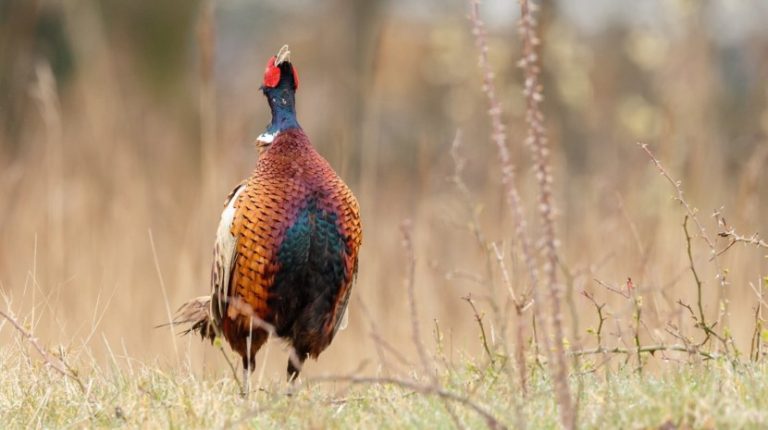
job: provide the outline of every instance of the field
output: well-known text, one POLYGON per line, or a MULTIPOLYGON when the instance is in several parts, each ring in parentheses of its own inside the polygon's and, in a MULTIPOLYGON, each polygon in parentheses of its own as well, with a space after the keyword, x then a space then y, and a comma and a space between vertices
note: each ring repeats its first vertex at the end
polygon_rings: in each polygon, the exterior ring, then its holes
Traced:
MULTIPOLYGON (((407 428, 496 427, 559 428, 556 406, 551 395, 551 387, 544 378, 536 376, 531 381, 527 397, 523 397, 504 372, 465 360, 458 369, 439 376, 442 391, 449 393, 471 393, 473 404, 492 414, 494 421, 489 422, 471 408, 436 395, 420 394, 409 387, 376 383, 350 386, 340 381, 308 381, 294 388, 290 396, 284 383, 273 381, 265 384, 248 400, 242 400, 229 375, 209 375, 203 378, 184 368, 164 368, 155 364, 134 362, 128 357, 116 356, 113 365, 89 369, 84 382, 89 394, 83 395, 76 383, 63 381, 56 375, 41 371, 41 366, 19 358, 25 353, 12 346, 0 358, 4 370, 0 392, 0 417, 6 428, 128 427, 157 428, 407 428)), ((768 417, 768 369, 762 364, 735 369, 725 362, 706 365, 686 365, 651 376, 641 376, 625 369, 608 375, 586 374, 580 377, 580 428, 762 428, 768 417)))
POLYGON ((768 426, 765 300, 768 275, 768 220, 768 35, 766 6, 681 0, 584 4, 545 1, 534 11, 528 2, 398 2, 341 0, 310 5, 301 2, 135 1, 26 2, 0 2, 0 299, 0 423, 13 428, 105 427, 402 428, 763 428, 768 426), (288 42, 302 83, 297 94, 299 120, 314 144, 358 196, 364 229, 360 269, 350 304, 349 325, 293 387, 283 382, 287 347, 272 339, 258 355, 249 399, 238 396, 240 371, 227 343, 211 345, 166 324, 183 301, 209 292, 212 242, 225 195, 254 167, 258 154, 253 142, 270 118, 260 87, 265 60, 288 42))

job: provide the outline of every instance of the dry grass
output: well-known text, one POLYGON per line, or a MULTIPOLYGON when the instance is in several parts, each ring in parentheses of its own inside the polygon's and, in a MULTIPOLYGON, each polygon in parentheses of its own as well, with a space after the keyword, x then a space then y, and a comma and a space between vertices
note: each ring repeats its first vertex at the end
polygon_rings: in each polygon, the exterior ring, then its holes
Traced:
MULTIPOLYGON (((471 408, 459 405, 449 411, 438 396, 423 395, 409 387, 386 384, 350 385, 344 382, 305 381, 288 397, 284 382, 267 382, 247 401, 242 400, 229 375, 216 372, 202 377, 184 367, 168 367, 116 354, 111 364, 103 366, 92 363, 82 370, 90 399, 86 398, 76 385, 43 368, 34 360, 28 360, 26 344, 13 342, 0 352, 0 416, 5 428, 130 427, 155 428, 419 428, 430 427, 449 428, 458 421, 465 428, 482 428, 487 422, 471 408)), ((702 428, 762 428, 768 420, 768 371, 763 364, 734 368, 722 361, 705 366, 684 365, 650 376, 640 377, 629 368, 612 373, 609 378, 596 374, 584 375, 578 422, 581 428, 702 428)), ((503 371, 487 368, 468 359, 455 370, 440 375, 440 383, 451 392, 471 392, 475 403, 492 412, 500 424, 513 428, 517 419, 510 405, 522 399, 520 391, 510 384, 503 371)), ((559 428, 550 384, 537 371, 530 382, 530 392, 520 411, 530 428, 559 428)))
POLYGON ((109 4, 100 10, 86 4, 45 5, 41 10, 62 21, 77 68, 66 77, 44 59, 19 59, 13 66, 29 73, 0 74, 0 86, 12 78, 11 104, 0 120, 0 290, 8 299, 2 312, 20 316, 18 327, 3 319, 0 326, 0 421, 15 427, 105 426, 226 427, 235 422, 262 427, 348 427, 497 426, 543 428, 558 426, 547 364, 558 363, 560 406, 570 397, 579 427, 645 427, 670 423, 684 427, 761 427, 766 421, 764 289, 768 272, 767 231, 768 103, 759 79, 742 74, 736 92, 730 72, 763 67, 768 38, 760 31, 733 48, 750 61, 731 58, 701 24, 707 5, 668 14, 678 36, 668 38, 663 27, 587 34, 553 9, 540 14, 541 57, 530 58, 536 34, 518 40, 515 25, 481 27, 482 7, 468 24, 464 8, 424 21, 406 19, 384 7, 373 16, 356 7, 317 6, 285 16, 271 9, 267 24, 244 26, 237 18, 259 10, 206 0, 181 32, 187 56, 160 87, 148 82, 134 37, 109 4), (302 83, 298 96, 300 120, 314 142, 359 196, 366 236, 348 326, 318 362, 306 365, 304 382, 290 398, 282 381, 286 351, 273 342, 257 358, 258 386, 265 389, 243 404, 228 365, 218 349, 155 327, 184 299, 207 293, 212 237, 224 195, 253 167, 257 154, 250 140, 267 120, 265 103, 257 90, 264 60, 287 40, 291 43, 302 83), (535 297, 537 287, 552 287, 554 302, 535 297), (398 232, 403 219, 409 219, 404 253, 398 232), (317 20, 360 25, 315 26, 317 20), (279 20, 290 33, 269 26, 279 20), (648 142, 647 153, 633 143, 648 142))

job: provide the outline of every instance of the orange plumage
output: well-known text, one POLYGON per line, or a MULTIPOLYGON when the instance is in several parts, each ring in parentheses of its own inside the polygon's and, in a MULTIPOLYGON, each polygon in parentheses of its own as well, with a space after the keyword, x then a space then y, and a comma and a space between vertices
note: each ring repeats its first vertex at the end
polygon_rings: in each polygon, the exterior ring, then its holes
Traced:
POLYGON ((264 149, 250 178, 239 185, 228 200, 220 223, 214 250, 211 297, 194 300, 180 309, 180 321, 193 323, 191 329, 212 340, 217 336, 223 336, 243 359, 244 369, 252 369, 255 355, 271 332, 291 343, 296 353, 288 366, 289 379, 296 377, 304 360, 309 356, 316 358, 332 341, 346 308, 357 267, 362 234, 358 203, 350 190, 313 146, 295 119, 293 98, 297 85, 297 74, 287 59, 287 46, 268 63, 263 88, 273 113, 273 121, 259 140, 264 149), (208 301, 209 308, 200 304, 208 301))

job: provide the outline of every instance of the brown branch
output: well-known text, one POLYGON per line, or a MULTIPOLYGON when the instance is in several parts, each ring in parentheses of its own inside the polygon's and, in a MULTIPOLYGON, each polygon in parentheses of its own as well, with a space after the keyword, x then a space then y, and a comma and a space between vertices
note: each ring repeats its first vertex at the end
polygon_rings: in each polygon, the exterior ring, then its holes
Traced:
POLYGON ((550 298, 554 341, 553 366, 552 370, 560 413, 561 423, 564 428, 574 428, 576 424, 576 413, 570 391, 568 376, 569 371, 563 343, 564 337, 561 304, 562 292, 557 280, 557 240, 554 221, 555 209, 552 186, 553 182, 549 145, 547 140, 544 117, 540 105, 543 100, 543 87, 540 81, 540 72, 538 48, 540 41, 537 31, 537 22, 534 16, 535 5, 527 0, 520 0, 521 15, 519 28, 522 40, 522 58, 519 63, 523 71, 524 79, 523 92, 526 104, 526 120, 528 134, 525 141, 532 154, 535 176, 539 186, 538 203, 539 215, 542 223, 543 235, 542 239, 544 263, 543 269, 550 298))
POLYGON ((584 290, 581 294, 588 299, 594 306, 597 312, 599 320, 598 326, 596 332, 596 337, 599 348, 602 348, 602 331, 606 318, 604 314, 603 310, 607 303, 599 304, 598 303, 592 294, 584 290))
POLYGON ((522 200, 515 184, 515 167, 512 161, 507 144, 505 127, 501 118, 503 113, 496 94, 494 76, 488 57, 489 50, 486 38, 485 24, 479 16, 479 0, 470 0, 470 14, 469 18, 472 25, 472 32, 475 37, 475 43, 479 53, 479 67, 483 77, 482 89, 488 99, 489 107, 488 113, 491 120, 492 133, 491 138, 496 147, 498 156, 501 164, 502 181, 505 191, 506 202, 510 209, 515 230, 515 234, 527 269, 531 288, 535 291, 539 282, 539 278, 531 242, 527 232, 527 222, 524 215, 522 200))
POLYGON ((701 236, 712 250, 714 251, 715 248, 714 244, 706 232, 706 230, 696 215, 698 211, 691 207, 685 198, 680 181, 674 180, 651 151, 647 144, 641 143, 637 144, 644 150, 660 173, 672 186, 676 192, 675 200, 677 200, 685 209, 687 214, 692 218, 698 229, 701 236))
POLYGON ((687 225, 689 217, 687 214, 684 218, 683 229, 685 233, 686 240, 687 254, 689 260, 690 268, 696 283, 697 289, 697 303, 699 314, 699 320, 702 325, 706 327, 705 315, 703 310, 702 297, 702 282, 696 270, 692 254, 691 237, 688 231, 687 225))
POLYGON ((487 337, 482 319, 482 317, 479 313, 470 294, 461 298, 467 302, 472 309, 474 316, 475 320, 478 325, 480 330, 482 343, 485 350, 492 364, 496 363, 495 362, 494 355, 489 346, 487 341, 487 337))
POLYGON ((637 369, 638 373, 642 373, 642 368, 643 366, 641 352, 642 347, 641 345, 639 332, 640 332, 641 319, 642 305, 641 299, 635 295, 633 300, 634 314, 634 325, 633 329, 634 333, 634 339, 636 351, 636 356, 638 363, 638 367, 637 369))
POLYGON ((496 261, 502 276, 502 279, 512 301, 516 307, 522 308, 527 307, 527 300, 528 291, 523 292, 523 296, 518 297, 514 290, 508 268, 507 267, 504 261, 504 256, 497 243, 493 242, 491 245, 496 261))
POLYGON ((727 354, 728 350, 728 339, 725 338, 716 333, 713 329, 717 323, 710 325, 707 324, 703 308, 703 303, 702 282, 695 267, 694 260, 692 254, 691 238, 687 226, 688 218, 687 214, 684 219, 683 228, 685 233, 686 239, 687 254, 690 265, 690 269, 696 281, 697 291, 698 327, 702 329, 705 334, 705 338, 700 346, 704 345, 709 341, 710 337, 714 337, 719 340, 723 345, 727 354))
POLYGON ((748 283, 757 296, 757 304, 754 317, 755 319, 755 326, 752 337, 750 348, 750 359, 757 362, 762 354, 762 335, 764 322, 765 322, 762 316, 762 312, 764 303, 763 294, 763 279, 758 279, 759 288, 759 292, 752 282, 748 283))
POLYGON ((518 369, 520 386, 523 392, 524 398, 527 398, 527 367, 525 357, 525 332, 527 328, 527 320, 523 314, 534 303, 529 297, 531 293, 531 287, 518 298, 515 293, 512 284, 511 277, 504 261, 504 257, 500 248, 493 242, 492 247, 505 284, 507 288, 514 306, 517 317, 516 333, 515 354, 518 369))
POLYGON ((628 299, 632 296, 630 296, 629 292, 625 292, 617 288, 612 286, 605 282, 600 280, 601 279, 594 278, 594 281, 604 288, 609 291, 620 295, 626 299, 628 299))
POLYGON ((725 345, 727 344, 727 340, 721 336, 716 332, 712 329, 718 324, 716 322, 709 326, 703 325, 699 319, 696 313, 693 309, 689 304, 685 303, 681 300, 677 300, 677 304, 688 310, 689 313, 694 322, 695 327, 703 330, 705 334, 705 339, 697 345, 701 347, 705 345, 709 341, 711 337, 714 337, 725 345))
MULTIPOLYGON (((758 248, 764 248, 768 249, 768 242, 765 241, 759 238, 757 233, 755 233, 749 237, 739 235, 732 227, 719 233, 718 236, 731 239, 728 245, 723 249, 717 252, 710 260, 710 261, 716 257, 722 255, 737 243, 743 243, 748 245, 752 245, 758 248)), ((724 224, 724 219, 720 221, 724 224)))
MULTIPOLYGON (((543 133, 542 116, 537 104, 541 97, 538 82, 538 67, 535 61, 534 43, 538 40, 535 34, 535 24, 527 1, 522 1, 521 5, 523 12, 521 22, 524 45, 524 59, 526 74, 526 89, 525 94, 528 107, 526 118, 529 124, 529 142, 533 152, 537 179, 540 185, 540 208, 545 231, 545 254, 547 258, 546 272, 553 302, 555 338, 555 349, 559 357, 553 356, 546 324, 539 327, 549 361, 553 366, 553 378, 556 383, 563 424, 569 428, 573 427, 575 419, 568 387, 566 362, 565 362, 559 302, 559 292, 556 284, 556 254, 551 196, 551 175, 549 169, 548 154, 543 133)), ((496 96, 493 75, 488 58, 488 49, 484 24, 479 16, 479 1, 471 0, 470 19, 479 53, 479 63, 483 78, 483 89, 489 101, 489 114, 492 124, 492 139, 496 146, 502 167, 502 181, 505 188, 507 203, 511 210, 516 234, 529 274, 534 301, 534 315, 537 320, 545 321, 539 289, 540 282, 530 240, 527 235, 527 227, 519 194, 515 186, 515 174, 507 146, 504 126, 501 120, 501 107, 496 96)))
POLYGON ((638 142, 638 144, 644 151, 652 161, 659 172, 674 188, 676 193, 675 200, 679 202, 684 208, 688 217, 693 220, 698 230, 701 237, 706 243, 709 248, 712 255, 710 261, 714 261, 717 271, 717 278, 719 282, 719 297, 718 302, 722 304, 722 309, 718 317, 718 321, 727 314, 728 308, 728 304, 723 299, 727 285, 726 274, 720 264, 718 257, 719 256, 714 242, 707 233, 703 225, 699 220, 697 216, 697 210, 690 205, 685 198, 680 181, 674 180, 651 151, 647 144, 638 142))
POLYGON ((648 345, 637 348, 623 348, 619 347, 609 348, 598 348, 574 351, 570 351, 568 355, 574 355, 578 356, 602 354, 621 354, 628 355, 640 353, 647 353, 653 355, 657 352, 668 351, 687 352, 691 354, 697 354, 707 359, 713 360, 720 358, 720 355, 700 350, 692 346, 678 345, 665 345, 648 345))

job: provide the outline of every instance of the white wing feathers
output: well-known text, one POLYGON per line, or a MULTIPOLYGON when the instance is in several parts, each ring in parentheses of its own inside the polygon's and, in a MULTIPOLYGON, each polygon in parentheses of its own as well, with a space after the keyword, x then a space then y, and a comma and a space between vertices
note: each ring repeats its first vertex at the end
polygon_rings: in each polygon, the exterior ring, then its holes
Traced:
POLYGON ((348 308, 345 308, 344 311, 343 316, 339 325, 337 331, 340 330, 342 331, 346 329, 348 325, 348 318, 349 312, 348 308))
POLYGON ((226 301, 229 295, 229 290, 231 278, 231 273, 235 260, 236 240, 235 236, 231 234, 231 228, 234 221, 236 209, 235 204, 239 196, 246 186, 245 183, 242 183, 231 192, 221 217, 218 227, 214 247, 214 255, 211 280, 212 288, 212 298, 211 302, 212 312, 216 326, 220 326, 221 319, 225 312, 226 301))

